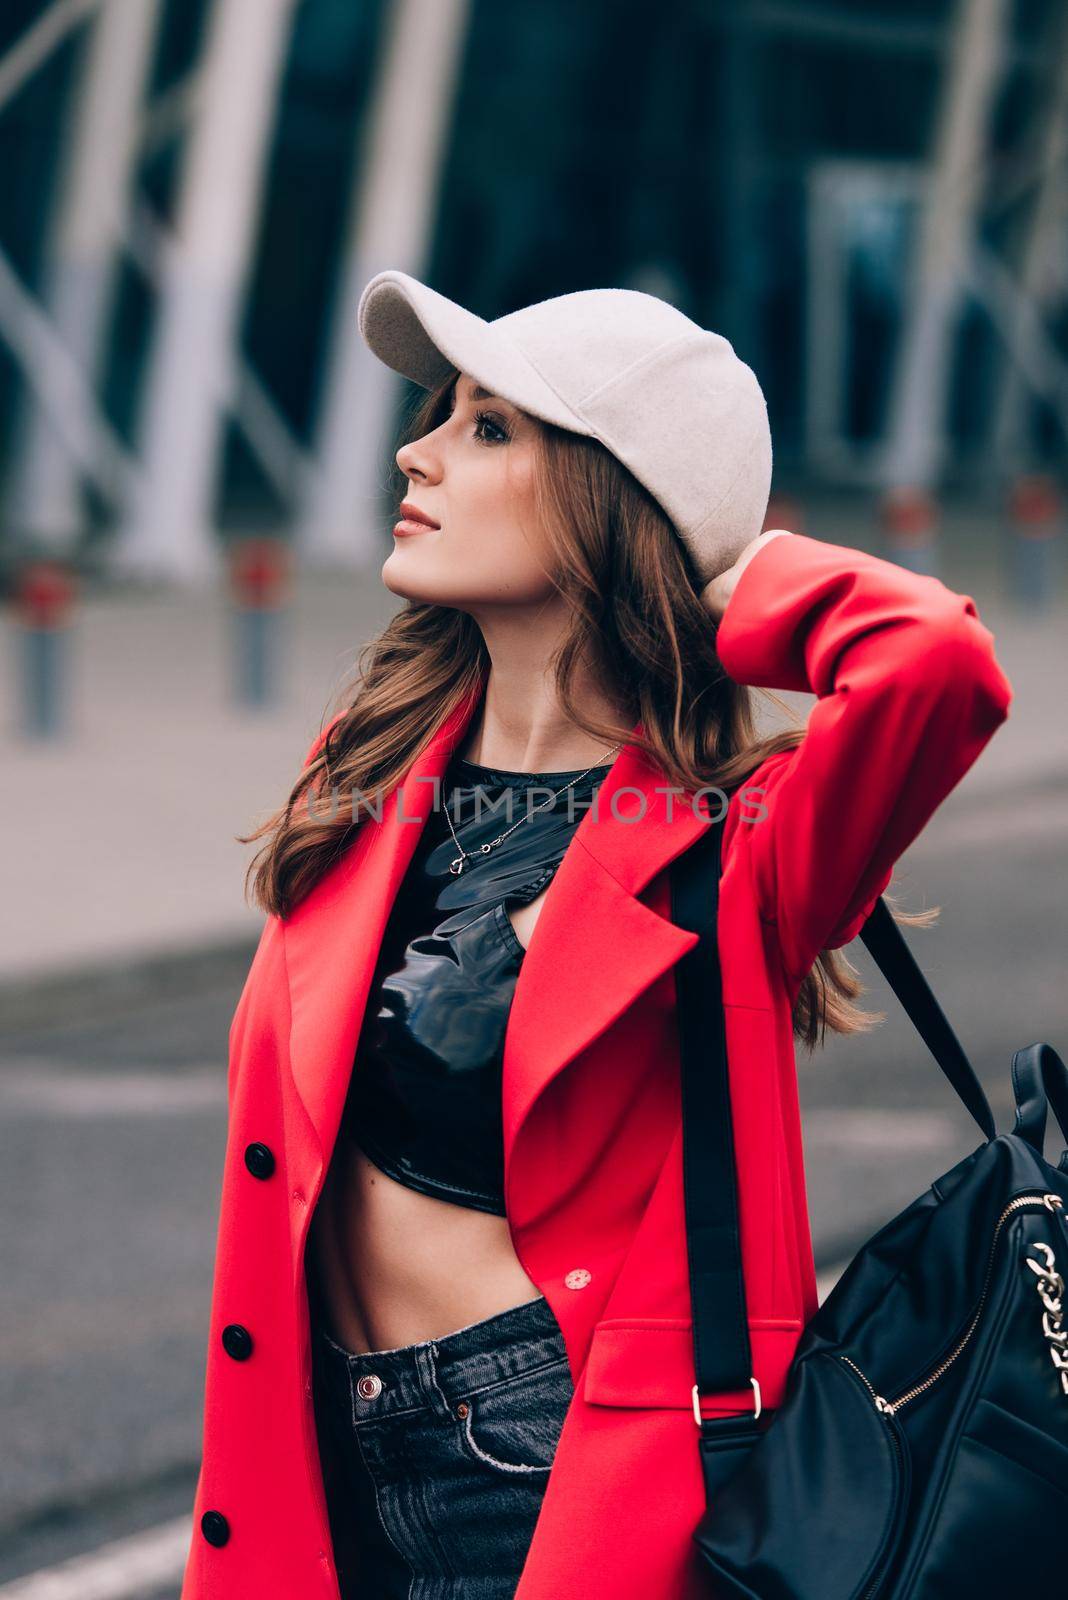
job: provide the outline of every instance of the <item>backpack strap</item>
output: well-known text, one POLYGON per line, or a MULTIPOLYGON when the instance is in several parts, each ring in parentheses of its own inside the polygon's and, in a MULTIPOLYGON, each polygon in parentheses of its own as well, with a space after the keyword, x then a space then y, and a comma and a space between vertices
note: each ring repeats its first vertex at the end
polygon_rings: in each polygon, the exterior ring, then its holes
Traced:
MULTIPOLYGON (((737 1189, 718 933, 719 886, 723 819, 713 823, 669 866, 672 916, 678 925, 700 935, 698 943, 675 964, 683 1121, 683 1176, 697 1385, 695 1413, 700 1394, 742 1390, 754 1384, 741 1253, 737 1189)), ((881 896, 859 934, 961 1101, 989 1140, 996 1136, 996 1126, 985 1093, 961 1045, 904 940, 886 902, 881 896)), ((1068 1084, 1052 1062, 1042 1074, 1068 1118, 1068 1084)))
POLYGON ((911 952, 885 900, 880 896, 859 934, 956 1093, 987 1139, 996 1137, 996 1125, 987 1098, 963 1048, 911 952))
POLYGON ((670 868, 672 917, 679 925, 700 935, 699 942, 675 964, 675 979, 680 1047, 683 1136, 683 1172, 697 1388, 699 1393, 746 1389, 753 1377, 740 1246, 736 1175, 717 929, 722 821, 711 824, 670 868))

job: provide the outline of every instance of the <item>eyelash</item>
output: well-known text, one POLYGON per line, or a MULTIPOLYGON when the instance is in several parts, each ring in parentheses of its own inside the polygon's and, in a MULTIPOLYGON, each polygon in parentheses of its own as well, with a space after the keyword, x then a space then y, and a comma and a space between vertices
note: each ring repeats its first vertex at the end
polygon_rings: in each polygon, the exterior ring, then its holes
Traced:
MULTIPOLYGON (((474 436, 478 442, 489 445, 507 442, 511 437, 506 427, 490 414, 482 411, 476 411, 474 415, 475 432, 474 436), (498 440, 489 440, 479 437, 479 430, 487 424, 498 431, 502 437, 498 440)), ((455 409, 455 405, 450 405, 448 415, 453 416, 455 409)))
MULTIPOLYGON (((477 429, 487 424, 494 428, 502 435, 502 439, 493 442, 507 442, 509 436, 506 430, 488 413, 478 411, 475 413, 476 439, 478 436, 477 429)), ((478 441, 484 443, 492 442, 483 438, 478 441)))

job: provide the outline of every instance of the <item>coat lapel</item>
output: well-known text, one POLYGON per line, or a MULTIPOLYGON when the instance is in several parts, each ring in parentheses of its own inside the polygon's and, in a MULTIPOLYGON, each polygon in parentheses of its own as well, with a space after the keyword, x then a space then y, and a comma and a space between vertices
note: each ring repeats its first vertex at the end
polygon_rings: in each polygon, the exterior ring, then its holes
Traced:
POLYGON ((444 720, 397 790, 383 802, 381 819, 375 817, 362 824, 344 855, 318 882, 283 923, 291 1011, 290 1066, 292 1079, 325 1156, 332 1150, 348 1088, 363 1015, 390 909, 434 803, 436 785, 430 780, 441 777, 482 695, 479 689, 444 720))
MULTIPOLYGON (((521 1125, 548 1084, 694 944, 697 938, 638 898, 649 882, 709 824, 684 798, 656 792, 666 783, 661 772, 628 743, 620 753, 600 786, 597 806, 586 811, 551 882, 519 972, 505 1036, 502 1089, 506 1173, 521 1125)), ((378 819, 362 826, 348 851, 283 922, 291 1009, 290 1062, 293 1082, 327 1159, 335 1141, 368 995, 389 913, 434 801, 436 787, 481 700, 480 687, 442 723, 378 819)))
POLYGON ((697 941, 697 937, 640 899, 641 890, 710 824, 680 797, 656 792, 667 780, 633 745, 626 745, 600 786, 596 806, 584 815, 552 880, 519 973, 506 1032, 503 1067, 503 1102, 506 1176, 521 1126, 548 1085, 697 941))

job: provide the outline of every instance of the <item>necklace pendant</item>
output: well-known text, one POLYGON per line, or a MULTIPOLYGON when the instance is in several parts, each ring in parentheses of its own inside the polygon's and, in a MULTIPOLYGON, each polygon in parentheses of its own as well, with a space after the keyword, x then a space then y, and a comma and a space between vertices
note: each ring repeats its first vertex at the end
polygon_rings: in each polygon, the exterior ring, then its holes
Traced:
POLYGON ((462 872, 464 863, 464 856, 458 856, 451 861, 449 869, 451 874, 459 876, 462 872))

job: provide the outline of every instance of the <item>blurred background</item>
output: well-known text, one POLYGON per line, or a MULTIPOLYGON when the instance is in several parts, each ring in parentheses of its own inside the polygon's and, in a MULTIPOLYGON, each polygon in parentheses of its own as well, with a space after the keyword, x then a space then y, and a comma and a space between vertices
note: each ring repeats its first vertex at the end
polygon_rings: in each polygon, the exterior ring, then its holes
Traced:
MULTIPOLYGON (((174 1600, 189 1541, 225 1121, 226 1031, 263 918, 244 903, 245 834, 282 802, 333 694, 397 603, 378 576, 392 541, 387 468, 414 390, 371 358, 355 331, 359 291, 383 267, 405 270, 489 319, 552 295, 605 284, 650 290, 726 336, 761 378, 771 413, 776 468, 767 523, 881 554, 973 596, 1015 690, 1009 720, 900 864, 893 888, 908 909, 942 906, 938 925, 909 939, 1008 1126, 1011 1051, 1041 1038, 1068 1054, 1066 431, 1068 427, 1068 6, 1047 0, 583 0, 5 0, 0 13, 0 774, 3 802, 0 961, 0 1596, 25 1600, 174 1600)), ((975 1144, 974 1131, 859 941, 849 951, 886 1023, 799 1061, 814 1234, 824 1289, 859 1242, 975 1144)))

